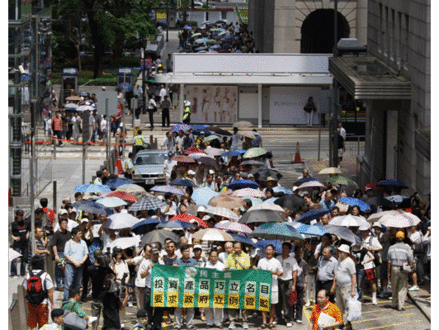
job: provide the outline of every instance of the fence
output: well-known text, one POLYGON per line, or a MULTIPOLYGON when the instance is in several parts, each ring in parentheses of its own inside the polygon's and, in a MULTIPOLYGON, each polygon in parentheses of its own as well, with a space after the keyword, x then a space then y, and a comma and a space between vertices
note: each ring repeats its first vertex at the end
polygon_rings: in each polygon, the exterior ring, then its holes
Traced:
POLYGON ((357 156, 363 153, 364 152, 365 140, 365 135, 349 135, 348 133, 345 143, 346 153, 349 153, 349 156, 357 156))

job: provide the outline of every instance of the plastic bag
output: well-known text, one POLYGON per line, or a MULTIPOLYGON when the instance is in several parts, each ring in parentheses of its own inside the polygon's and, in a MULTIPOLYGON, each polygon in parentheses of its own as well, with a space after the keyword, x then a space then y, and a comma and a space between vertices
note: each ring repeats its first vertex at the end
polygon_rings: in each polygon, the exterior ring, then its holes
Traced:
POLYGON ((297 295, 297 291, 295 290, 293 291, 291 291, 289 297, 289 304, 290 306, 294 306, 298 302, 297 295))
POLYGON ((361 303, 362 302, 358 301, 358 295, 357 295, 354 297, 350 296, 348 302, 348 313, 347 320, 350 321, 356 321, 361 319, 361 303))

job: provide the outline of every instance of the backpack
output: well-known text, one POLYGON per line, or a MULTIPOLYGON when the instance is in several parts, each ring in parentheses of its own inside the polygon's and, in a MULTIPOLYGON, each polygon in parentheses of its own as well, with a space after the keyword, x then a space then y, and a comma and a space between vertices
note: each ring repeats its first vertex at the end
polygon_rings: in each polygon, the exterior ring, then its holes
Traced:
POLYGON ((36 306, 40 305, 43 300, 48 297, 47 291, 43 286, 41 276, 44 272, 42 269, 38 274, 31 276, 27 281, 27 293, 26 298, 29 302, 31 305, 36 306))

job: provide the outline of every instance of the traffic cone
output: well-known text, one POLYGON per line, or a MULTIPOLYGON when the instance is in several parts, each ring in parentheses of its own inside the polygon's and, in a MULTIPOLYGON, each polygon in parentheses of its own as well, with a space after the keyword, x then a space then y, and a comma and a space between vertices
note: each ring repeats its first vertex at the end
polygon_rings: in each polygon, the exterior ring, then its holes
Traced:
POLYGON ((294 162, 296 163, 300 163, 301 161, 300 151, 299 146, 299 142, 297 142, 295 157, 294 162))
POLYGON ((118 170, 118 174, 124 174, 124 172, 122 164, 120 159, 119 159, 117 160, 116 161, 116 167, 118 170))

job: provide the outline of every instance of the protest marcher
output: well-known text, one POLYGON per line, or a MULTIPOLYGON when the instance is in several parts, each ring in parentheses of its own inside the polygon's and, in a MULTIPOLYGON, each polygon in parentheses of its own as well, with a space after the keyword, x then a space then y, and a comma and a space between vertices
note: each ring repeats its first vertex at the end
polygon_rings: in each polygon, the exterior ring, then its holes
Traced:
MULTIPOLYGON (((222 325, 223 309, 219 308, 205 308, 206 325, 209 327, 213 327, 214 326, 220 329, 224 328, 222 325)), ((214 269, 221 271, 225 270, 225 265, 220 261, 218 259, 218 251, 214 249, 210 251, 209 255, 209 259, 206 263, 205 268, 214 269)))
POLYGON ((309 272, 309 268, 307 262, 302 258, 303 250, 302 246, 295 246, 295 259, 297 263, 298 267, 297 275, 295 282, 293 278, 293 285, 292 289, 297 291, 297 303, 293 307, 293 314, 296 323, 302 324, 302 318, 304 299, 304 293, 308 284, 309 280, 308 276, 309 272))
POLYGON ((322 254, 319 258, 317 262, 316 283, 316 293, 323 289, 327 290, 330 294, 330 298, 331 302, 334 302, 334 293, 331 292, 331 288, 333 284, 334 277, 337 264, 337 259, 334 258, 332 254, 332 246, 327 246, 323 248, 322 254))
MULTIPOLYGON (((63 303, 62 309, 66 311, 70 311, 76 313, 79 317, 84 318, 88 322, 89 318, 86 314, 83 309, 82 304, 78 303, 81 294, 79 286, 78 288, 70 288, 69 291, 69 299, 68 301, 63 303)), ((70 329, 66 327, 65 327, 66 330, 70 329)))
POLYGON ((124 173, 125 178, 127 178, 132 179, 134 175, 134 163, 133 165, 134 154, 130 152, 128 155, 128 157, 125 161, 124 165, 125 175, 124 173))
POLYGON ((64 276, 64 271, 65 263, 64 254, 64 250, 66 242, 70 240, 71 236, 71 232, 67 230, 68 224, 68 220, 65 218, 61 218, 59 221, 59 230, 56 230, 49 245, 52 247, 55 263, 55 271, 56 291, 64 291, 64 283, 65 285, 64 276))
POLYGON ((329 292, 323 289, 318 292, 317 297, 317 304, 313 307, 312 314, 310 321, 310 326, 309 324, 308 330, 319 330, 323 328, 318 325, 318 321, 321 313, 323 313, 331 317, 335 320, 333 324, 329 327, 324 329, 330 330, 334 330, 343 325, 343 316, 339 308, 333 303, 329 301, 329 292))

